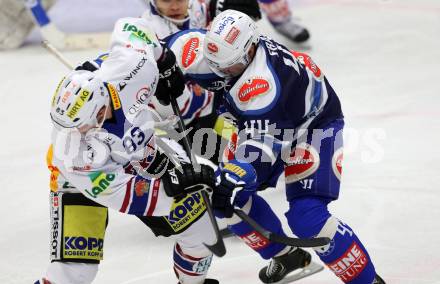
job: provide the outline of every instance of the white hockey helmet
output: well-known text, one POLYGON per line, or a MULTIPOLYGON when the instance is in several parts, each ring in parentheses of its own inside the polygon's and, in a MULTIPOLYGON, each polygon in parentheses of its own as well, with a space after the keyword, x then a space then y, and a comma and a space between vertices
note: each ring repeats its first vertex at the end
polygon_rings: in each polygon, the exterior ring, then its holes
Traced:
POLYGON ((203 54, 212 70, 218 75, 222 77, 229 77, 229 75, 220 70, 233 66, 238 63, 242 63, 246 66, 250 63, 250 59, 248 53, 252 45, 258 43, 260 35, 255 22, 247 15, 241 12, 233 10, 226 10, 216 16, 211 25, 210 29, 206 34, 203 49, 203 54))
POLYGON ((81 71, 74 71, 61 80, 52 99, 50 115, 54 125, 58 128, 79 128, 85 125, 96 126, 98 125, 97 115, 100 109, 104 106, 108 107, 110 102, 108 90, 104 84, 100 79, 96 78, 93 72, 83 70, 81 71))

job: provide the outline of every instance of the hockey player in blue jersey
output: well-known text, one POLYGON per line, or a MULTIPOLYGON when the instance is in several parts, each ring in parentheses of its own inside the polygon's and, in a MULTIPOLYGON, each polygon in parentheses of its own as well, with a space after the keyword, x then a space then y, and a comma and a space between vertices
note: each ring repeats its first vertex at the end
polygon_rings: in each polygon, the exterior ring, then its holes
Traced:
POLYGON ((327 207, 330 202, 338 199, 339 194, 342 156, 342 132, 344 125, 340 102, 330 84, 317 65, 306 54, 290 51, 282 45, 258 33, 255 23, 246 15, 240 12, 229 10, 218 15, 214 20, 210 29, 205 35, 203 31, 191 31, 172 37, 168 43, 178 57, 182 52, 175 48, 177 42, 193 37, 198 37, 203 48, 193 61, 193 65, 182 69, 188 78, 211 90, 224 90, 224 105, 234 118, 240 131, 234 158, 220 165, 217 175, 218 187, 214 191, 212 199, 214 209, 219 217, 226 217, 230 224, 229 228, 265 259, 271 259, 270 264, 261 270, 259 276, 264 283, 275 283, 294 270, 306 266, 310 260, 310 255, 305 251, 269 241, 233 214, 234 206, 241 208, 266 229, 278 234, 284 234, 280 221, 266 201, 258 195, 258 190, 267 186, 274 187, 280 176, 284 174, 286 195, 290 208, 285 214, 292 232, 300 238, 327 237, 332 240, 327 246, 314 248, 317 255, 344 283, 357 284, 385 283, 377 274, 371 258, 361 241, 350 227, 330 214, 327 207))

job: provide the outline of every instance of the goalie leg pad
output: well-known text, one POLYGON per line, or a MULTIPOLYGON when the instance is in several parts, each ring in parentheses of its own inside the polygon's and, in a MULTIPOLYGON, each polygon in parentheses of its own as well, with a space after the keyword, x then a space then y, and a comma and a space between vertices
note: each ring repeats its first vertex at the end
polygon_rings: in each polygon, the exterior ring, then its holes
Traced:
POLYGON ((355 284, 368 283, 372 283, 376 274, 374 266, 370 257, 366 249, 351 228, 330 214, 327 208, 330 199, 322 199, 314 197, 295 199, 289 203, 290 208, 286 214, 290 228, 294 234, 301 238, 324 237, 330 238, 331 242, 326 246, 314 248, 321 260, 329 267, 331 271, 345 283, 355 284))
POLYGON ((51 217, 50 248, 50 257, 51 261, 92 263, 99 263, 103 258, 103 249, 105 233, 108 220, 108 209, 88 199, 80 193, 71 193, 51 192, 50 197, 51 217))
POLYGON ((48 10, 55 2, 55 0, 32 1, 28 0, 24 1, 8 0, 0 0, 0 26, 2 27, 0 30, 0 50, 5 49, 13 49, 19 47, 25 40, 34 26, 34 22, 30 14, 25 7, 23 2, 31 4, 35 2, 40 8, 42 13, 47 16, 45 10, 48 10))

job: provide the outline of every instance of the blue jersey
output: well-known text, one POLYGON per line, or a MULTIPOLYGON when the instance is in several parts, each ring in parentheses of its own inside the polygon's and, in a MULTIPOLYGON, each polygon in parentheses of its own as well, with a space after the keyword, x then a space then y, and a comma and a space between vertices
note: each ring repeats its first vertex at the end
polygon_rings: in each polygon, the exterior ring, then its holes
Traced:
POLYGON ((339 100, 329 83, 319 68, 308 55, 290 50, 284 46, 266 37, 262 36, 258 45, 255 57, 246 70, 241 76, 230 81, 226 81, 213 73, 203 58, 202 46, 206 30, 189 30, 172 35, 166 39, 168 45, 175 53, 181 68, 188 80, 194 81, 206 89, 224 92, 224 102, 226 107, 236 118, 240 129, 262 126, 275 123, 277 128, 286 129, 306 128, 310 129, 324 126, 335 119, 343 117, 339 100), (190 50, 186 47, 190 41, 195 44, 194 48, 190 50))
MULTIPOLYGON (((237 127, 240 131, 235 154, 238 159, 248 158, 254 153, 258 153, 259 158, 250 161, 257 173, 257 183, 274 185, 280 174, 284 172, 289 181, 298 182, 297 177, 305 177, 297 172, 297 166, 318 159, 304 158, 299 159, 292 151, 298 144, 296 133, 300 133, 299 129, 305 130, 326 129, 334 121, 341 120, 343 116, 339 99, 322 72, 307 54, 289 50, 284 46, 266 37, 261 35, 254 58, 241 76, 228 80, 223 79, 214 74, 203 57, 202 49, 205 31, 201 30, 189 30, 172 35, 167 40, 168 45, 175 53, 181 68, 187 78, 208 89, 223 93, 223 104, 236 120, 237 127), (197 42, 197 47, 188 51, 189 42, 197 42), (289 154, 287 158, 282 157, 283 149, 287 149, 289 154), (294 172, 293 176, 286 175, 294 172)), ((335 149, 322 149, 325 153, 320 153, 320 148, 315 151, 309 151, 332 157, 335 149)), ((301 142, 311 143, 309 132, 301 142)), ((330 194, 333 198, 337 197, 338 191, 330 194)), ((317 169, 311 166, 312 171, 317 169)), ((309 145, 304 148, 310 149, 309 145)))

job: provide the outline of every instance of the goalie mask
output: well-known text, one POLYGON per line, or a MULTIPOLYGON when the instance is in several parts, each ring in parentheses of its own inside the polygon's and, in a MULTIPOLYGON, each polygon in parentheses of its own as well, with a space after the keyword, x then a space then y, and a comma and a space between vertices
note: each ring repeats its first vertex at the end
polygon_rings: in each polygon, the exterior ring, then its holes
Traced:
POLYGON ((97 116, 99 111, 104 107, 109 107, 109 94, 107 88, 101 80, 95 77, 94 73, 89 71, 73 71, 60 82, 56 90, 52 100, 50 115, 54 125, 58 128, 80 128, 86 125, 94 127, 103 122, 98 120, 97 116))
POLYGON ((210 30, 206 33, 203 50, 203 54, 212 70, 218 75, 222 77, 231 77, 231 75, 223 71, 241 62, 246 68, 251 60, 248 54, 252 45, 259 42, 259 33, 255 22, 248 16, 241 12, 233 10, 226 10, 218 15, 213 21, 210 30))

